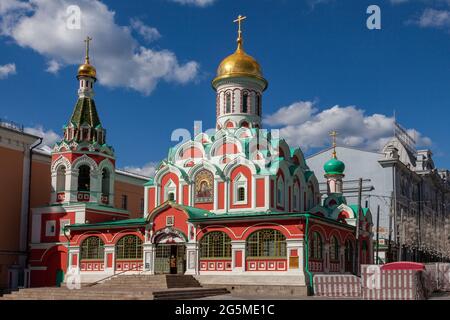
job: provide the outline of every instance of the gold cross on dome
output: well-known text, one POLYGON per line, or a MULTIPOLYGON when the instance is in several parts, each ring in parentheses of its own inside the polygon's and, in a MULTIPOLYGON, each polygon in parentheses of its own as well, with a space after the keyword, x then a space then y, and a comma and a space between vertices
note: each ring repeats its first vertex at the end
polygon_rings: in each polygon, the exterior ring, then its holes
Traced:
POLYGON ((240 36, 242 32, 241 29, 241 25, 242 21, 246 19, 248 17, 240 15, 232 22, 237 23, 238 23, 238 32, 239 36, 240 36))
POLYGON ((338 133, 335 129, 328 134, 332 137, 333 144, 332 142, 333 150, 333 158, 336 158, 336 141, 338 133))
POLYGON ((88 35, 84 41, 86 44, 86 61, 89 62, 89 46, 91 40, 92 42, 92 37, 91 39, 88 35))

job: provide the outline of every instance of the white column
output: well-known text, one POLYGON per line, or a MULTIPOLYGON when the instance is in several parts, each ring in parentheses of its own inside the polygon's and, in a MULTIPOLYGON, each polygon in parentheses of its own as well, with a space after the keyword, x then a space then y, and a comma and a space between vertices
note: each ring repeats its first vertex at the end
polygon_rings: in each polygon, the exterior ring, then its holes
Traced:
POLYGON ((90 176, 90 201, 88 202, 93 202, 97 203, 101 202, 101 195, 100 197, 101 191, 101 173, 96 170, 92 170, 90 176))
POLYGON ((198 264, 199 256, 199 250, 198 246, 196 242, 192 242, 190 243, 186 243, 186 269, 185 274, 188 275, 195 275, 199 274, 199 267, 198 269, 199 263, 198 264))
POLYGON ((243 273, 245 272, 246 258, 246 254, 245 250, 246 248, 246 244, 245 240, 233 240, 232 242, 231 240, 232 252, 232 272, 235 273, 243 273), (242 263, 241 267, 235 267, 236 252, 238 251, 242 251, 241 255, 242 263))
MULTIPOLYGON (((57 200, 57 172, 52 172, 51 175, 51 196, 50 203, 55 203, 57 200)), ((66 177, 66 181, 67 183, 67 179, 66 177)), ((67 196, 69 195, 64 195, 67 196)), ((66 199, 65 200, 66 202, 66 199)))
POLYGON ((218 201, 219 197, 218 184, 218 179, 215 178, 214 181, 214 203, 213 210, 214 212, 218 210, 218 201))
POLYGON ((252 175, 251 178, 252 197, 251 202, 252 200, 251 207, 254 211, 256 208, 256 197, 257 199, 256 190, 256 179, 254 175, 252 175))
POLYGON ((299 276, 301 281, 305 284, 304 263, 304 256, 303 252, 304 248, 303 244, 303 240, 299 239, 287 239, 286 242, 287 254, 287 258, 288 274, 294 274, 299 276), (290 263, 291 252, 292 250, 296 250, 297 251, 298 263, 298 267, 296 268, 291 268, 290 263))
POLYGON ((148 274, 154 274, 154 248, 154 244, 150 243, 146 243, 144 244, 143 245, 143 257, 144 271, 148 274))
POLYGON ((115 263, 116 259, 115 254, 115 245, 105 245, 104 248, 104 272, 110 274, 114 274, 115 272, 115 263), (112 254, 112 266, 108 268, 107 265, 108 254, 112 254))
POLYGON ((66 174, 66 190, 65 201, 72 202, 77 202, 78 186, 78 180, 79 170, 77 169, 71 169, 73 170, 68 170, 66 174))
POLYGON ((225 178, 224 185, 225 190, 224 195, 224 208, 225 212, 228 212, 230 207, 229 199, 230 199, 229 195, 230 195, 229 189, 230 181, 228 178, 226 180, 225 178))
POLYGON ((270 208, 270 178, 269 176, 265 176, 264 178, 265 184, 265 204, 264 211, 269 210, 270 208))
POLYGON ((80 270, 80 248, 77 246, 73 246, 75 247, 69 247, 68 250, 69 261, 68 262, 67 273, 72 272, 78 274, 80 270), (77 265, 75 266, 73 266, 73 261, 75 254, 77 257, 77 265))

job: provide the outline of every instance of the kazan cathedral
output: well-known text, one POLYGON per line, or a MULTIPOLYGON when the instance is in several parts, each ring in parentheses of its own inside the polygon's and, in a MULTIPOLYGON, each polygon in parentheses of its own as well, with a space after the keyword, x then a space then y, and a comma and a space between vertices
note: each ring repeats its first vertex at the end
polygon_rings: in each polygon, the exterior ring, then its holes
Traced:
POLYGON ((70 273, 79 275, 82 282, 93 282, 118 273, 186 274, 198 277, 221 276, 230 279, 258 279, 275 276, 279 284, 282 279, 301 285, 308 285, 315 273, 359 273, 359 264, 372 263, 372 219, 369 209, 347 204, 342 192, 345 166, 334 152, 324 166, 328 187, 327 196, 321 197, 317 177, 309 168, 300 147, 291 147, 273 132, 261 129, 263 93, 268 85, 258 62, 244 51, 242 33, 239 26, 236 51, 221 62, 212 83, 216 96, 216 129, 214 134, 200 133, 191 140, 169 150, 167 158, 160 162, 154 177, 143 186, 145 190, 144 213, 142 217, 131 219, 127 211, 114 207, 115 156, 113 148, 106 143, 106 131, 101 125, 93 97, 97 71, 89 61, 89 41, 88 37, 85 63, 79 67, 77 78, 79 82, 78 99, 61 141, 54 146, 52 153, 52 193, 50 206, 33 209, 30 261, 30 286, 49 286, 70 273))

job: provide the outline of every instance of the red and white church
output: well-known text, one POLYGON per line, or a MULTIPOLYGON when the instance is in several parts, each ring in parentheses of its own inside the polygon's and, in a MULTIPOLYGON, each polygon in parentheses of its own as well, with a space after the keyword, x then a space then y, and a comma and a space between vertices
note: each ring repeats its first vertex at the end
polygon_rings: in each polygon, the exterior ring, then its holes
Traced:
POLYGON ((268 84, 257 61, 244 52, 242 33, 239 27, 236 51, 221 62, 212 85, 216 92, 216 129, 214 133, 199 133, 191 140, 170 149, 167 158, 159 164, 155 176, 143 186, 145 190, 144 215, 131 220, 127 211, 114 207, 114 181, 115 159, 113 148, 106 144, 105 129, 101 126, 93 98, 93 88, 96 81, 96 69, 90 64, 88 55, 78 71, 79 97, 69 123, 65 127, 63 140, 54 146, 52 156, 52 202, 49 206, 33 209, 30 261, 31 286, 58 285, 66 273, 79 274, 82 282, 92 282, 121 272, 156 274, 224 275, 231 277, 258 275, 296 278, 300 284, 307 285, 314 273, 356 273, 360 263, 372 263, 372 219, 369 209, 347 204, 342 192, 345 164, 338 160, 335 151, 324 167, 328 184, 328 193, 322 198, 316 175, 309 169, 300 147, 290 147, 276 132, 261 128, 263 94, 268 84), (356 239, 356 224, 361 228, 356 239))

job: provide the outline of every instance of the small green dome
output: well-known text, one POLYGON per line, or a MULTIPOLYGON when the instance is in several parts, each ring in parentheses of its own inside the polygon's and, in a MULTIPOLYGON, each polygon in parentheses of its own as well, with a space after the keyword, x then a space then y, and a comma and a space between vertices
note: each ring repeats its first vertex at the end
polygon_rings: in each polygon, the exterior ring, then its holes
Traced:
POLYGON ((345 164, 341 161, 336 158, 333 158, 331 159, 325 163, 324 167, 323 167, 326 174, 343 174, 343 173, 345 169, 345 164))

